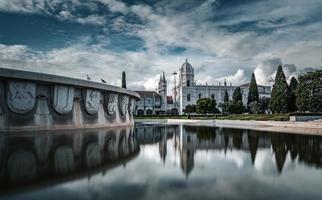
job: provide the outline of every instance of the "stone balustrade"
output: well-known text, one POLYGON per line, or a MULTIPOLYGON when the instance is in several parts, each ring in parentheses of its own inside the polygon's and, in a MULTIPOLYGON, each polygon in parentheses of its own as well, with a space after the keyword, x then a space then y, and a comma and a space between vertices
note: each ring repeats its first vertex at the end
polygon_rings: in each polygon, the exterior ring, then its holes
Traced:
POLYGON ((0 130, 52 129, 87 128, 97 127, 126 126, 134 124, 133 115, 135 107, 136 101, 140 98, 138 94, 129 90, 114 86, 97 82, 52 75, 18 70, 0 68, 0 130))

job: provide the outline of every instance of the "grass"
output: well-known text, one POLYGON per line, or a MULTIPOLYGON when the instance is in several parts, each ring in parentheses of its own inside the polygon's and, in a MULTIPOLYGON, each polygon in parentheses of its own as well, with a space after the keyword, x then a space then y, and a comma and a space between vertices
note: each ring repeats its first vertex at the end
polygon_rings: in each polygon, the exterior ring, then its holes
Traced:
POLYGON ((217 119, 222 120, 247 120, 264 121, 289 121, 289 115, 287 114, 273 114, 269 115, 261 114, 249 114, 247 115, 243 114, 237 115, 239 114, 233 114, 235 115, 221 116, 217 116, 217 119))
MULTIPOLYGON (((230 120, 247 120, 266 121, 289 121, 289 114, 273 114, 269 115, 263 114, 233 114, 231 115, 216 115, 218 116, 212 115, 203 116, 201 115, 192 115, 190 119, 210 120, 209 119, 230 120)), ((158 115, 160 116, 135 116, 135 119, 188 119, 188 115, 172 116, 158 115)))

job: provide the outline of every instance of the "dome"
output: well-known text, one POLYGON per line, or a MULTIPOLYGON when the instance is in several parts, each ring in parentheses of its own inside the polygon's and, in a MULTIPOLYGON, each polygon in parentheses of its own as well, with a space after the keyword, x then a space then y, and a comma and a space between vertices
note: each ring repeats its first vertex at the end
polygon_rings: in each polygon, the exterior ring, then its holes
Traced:
POLYGON ((192 73, 190 74, 194 73, 193 70, 193 68, 191 64, 189 63, 188 62, 186 58, 185 64, 184 62, 180 69, 182 71, 180 72, 187 73, 192 73))

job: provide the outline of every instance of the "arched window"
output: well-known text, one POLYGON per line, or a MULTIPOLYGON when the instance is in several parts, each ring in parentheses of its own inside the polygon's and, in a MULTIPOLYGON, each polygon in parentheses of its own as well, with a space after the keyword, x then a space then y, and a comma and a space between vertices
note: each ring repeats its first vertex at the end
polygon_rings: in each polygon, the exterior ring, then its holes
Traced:
POLYGON ((201 98, 201 94, 199 94, 199 100, 201 98))
POLYGON ((191 95, 189 94, 187 94, 187 101, 190 101, 191 99, 191 95))
POLYGON ((214 94, 212 94, 211 97, 211 99, 214 99, 214 94))
POLYGON ((190 80, 187 80, 187 87, 190 87, 190 80))

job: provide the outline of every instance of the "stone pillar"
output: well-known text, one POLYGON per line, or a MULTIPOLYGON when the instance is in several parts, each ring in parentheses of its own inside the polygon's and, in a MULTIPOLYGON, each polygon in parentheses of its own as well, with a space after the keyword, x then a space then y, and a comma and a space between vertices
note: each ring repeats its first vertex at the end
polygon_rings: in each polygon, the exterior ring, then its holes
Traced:
POLYGON ((49 126, 52 125, 53 120, 50 112, 48 106, 47 101, 48 101, 47 97, 43 96, 38 96, 37 99, 36 107, 36 111, 34 115, 35 125, 41 126, 41 125, 45 126, 49 126))

